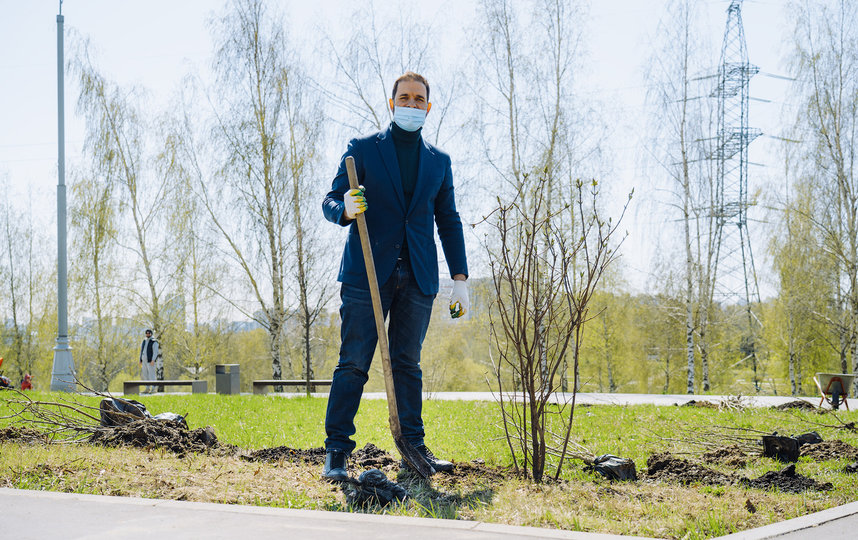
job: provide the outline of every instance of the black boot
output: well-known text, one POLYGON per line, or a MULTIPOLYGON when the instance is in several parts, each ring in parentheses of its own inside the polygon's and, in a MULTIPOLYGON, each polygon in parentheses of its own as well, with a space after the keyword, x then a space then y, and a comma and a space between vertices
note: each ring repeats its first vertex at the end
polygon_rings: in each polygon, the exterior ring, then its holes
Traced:
MULTIPOLYGON (((451 462, 439 459, 431 452, 426 445, 421 445, 414 447, 426 460, 433 468, 437 472, 452 472, 455 466, 451 462)), ((408 466, 407 462, 403 459, 400 464, 400 468, 404 468, 408 466)))
POLYGON ((347 471, 347 464, 348 454, 342 451, 336 450, 327 450, 323 477, 329 481, 343 482, 349 479, 347 471))

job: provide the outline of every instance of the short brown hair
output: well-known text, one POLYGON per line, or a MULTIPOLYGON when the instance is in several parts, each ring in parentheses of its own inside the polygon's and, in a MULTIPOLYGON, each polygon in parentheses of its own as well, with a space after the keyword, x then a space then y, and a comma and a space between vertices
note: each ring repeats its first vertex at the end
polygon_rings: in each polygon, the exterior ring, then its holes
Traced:
POLYGON ((397 78, 394 84, 392 94, 392 99, 396 100, 396 94, 397 88, 399 83, 403 81, 410 81, 419 82, 423 84, 426 89, 426 96, 427 102, 429 99, 429 84, 427 80, 421 75, 411 71, 408 71, 398 78, 397 78))

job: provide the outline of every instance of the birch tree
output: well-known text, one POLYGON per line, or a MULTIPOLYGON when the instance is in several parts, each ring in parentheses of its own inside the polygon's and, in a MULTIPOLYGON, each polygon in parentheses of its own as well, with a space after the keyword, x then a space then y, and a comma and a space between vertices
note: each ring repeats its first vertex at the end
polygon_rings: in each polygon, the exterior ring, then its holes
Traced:
POLYGON ((810 369, 814 367, 814 353, 820 349, 820 337, 827 333, 821 322, 829 315, 830 295, 830 281, 833 270, 830 259, 825 256, 817 231, 810 218, 814 204, 811 186, 799 178, 780 215, 779 224, 770 246, 779 282, 778 296, 774 301, 776 338, 774 343, 779 343, 786 361, 788 378, 792 395, 804 395, 803 381, 809 381, 810 369))
MULTIPOLYGON (((802 137, 807 149, 808 165, 812 169, 819 195, 820 207, 814 211, 814 221, 823 238, 825 248, 836 268, 832 285, 837 313, 832 327, 838 335, 841 353, 841 370, 858 373, 858 180, 855 169, 858 150, 858 69, 858 4, 841 0, 836 2, 795 2, 793 6, 796 20, 795 47, 792 57, 801 103, 799 118, 803 126, 802 137), (847 362, 847 355, 851 357, 851 369, 847 362)), ((854 389, 858 390, 858 380, 854 389)))
MULTIPOLYGON (((193 80, 187 77, 183 82, 183 90, 178 94, 177 102, 181 104, 175 115, 168 115, 163 122, 162 131, 165 135, 158 163, 171 185, 172 199, 165 204, 168 229, 176 240, 170 259, 176 278, 177 293, 182 297, 182 324, 174 336, 177 362, 176 371, 187 372, 195 379, 199 379, 215 360, 228 361, 223 354, 231 333, 222 321, 226 311, 221 295, 228 290, 229 272, 218 248, 219 237, 210 225, 206 208, 198 195, 198 184, 204 176, 200 160, 202 152, 199 126, 190 103, 199 95, 193 92, 193 80)), ((204 155, 206 160, 211 159, 211 155, 204 155)))
POLYGON ((223 36, 216 54, 214 69, 217 75, 217 87, 212 97, 215 126, 212 132, 216 147, 225 159, 221 160, 211 183, 201 174, 198 186, 210 219, 228 245, 229 255, 239 268, 247 289, 255 299, 258 310, 243 309, 268 332, 273 379, 282 379, 285 323, 294 309, 298 312, 302 331, 305 376, 312 376, 310 357, 311 328, 328 297, 327 289, 318 278, 326 261, 318 257, 311 221, 306 217, 309 201, 317 202, 310 182, 319 142, 320 108, 312 99, 309 77, 302 72, 283 28, 282 20, 269 12, 260 0, 235 1, 214 27, 217 36, 223 36), (297 306, 289 305, 287 297, 290 291, 297 296, 297 306))
MULTIPOLYGON (((45 308, 46 301, 47 283, 51 276, 40 253, 44 252, 44 246, 33 218, 32 212, 21 211, 13 206, 11 197, 7 197, 0 205, 0 304, 4 309, 4 323, 0 329, 0 349, 5 359, 3 367, 7 373, 12 373, 15 380, 21 380, 26 373, 33 374, 40 358, 45 354, 45 345, 39 343, 39 332, 44 329, 45 319, 50 315, 45 308)), ((5 178, 0 181, 0 188, 6 193, 11 193, 5 178)))
MULTIPOLYGON (((114 195, 115 185, 111 182, 95 178, 110 178, 109 171, 91 171, 88 175, 79 177, 72 186, 71 230, 74 259, 72 282, 76 285, 79 306, 85 313, 84 318, 92 322, 85 323, 78 333, 81 350, 82 375, 93 390, 105 392, 115 376, 129 365, 125 360, 130 356, 123 350, 125 342, 115 325, 118 306, 116 302, 118 267, 116 259, 118 203, 114 195)), ((109 168, 112 162, 102 163, 109 168)))
POLYGON ((712 210, 714 182, 706 161, 709 124, 705 97, 707 93, 701 82, 706 80, 703 69, 703 52, 695 22, 695 3, 688 0, 674 0, 665 9, 666 16, 661 20, 657 31, 658 45, 650 60, 647 78, 652 84, 647 96, 650 107, 654 137, 651 152, 668 181, 667 191, 672 198, 666 203, 673 208, 682 231, 684 267, 683 286, 686 375, 686 391, 690 394, 695 392, 696 356, 700 352, 702 389, 707 392, 710 388, 708 356, 709 346, 707 339, 712 310, 713 279, 715 226, 712 210))
MULTIPOLYGON (((163 309, 165 291, 171 286, 165 258, 172 248, 169 238, 164 235, 162 204, 168 198, 166 177, 157 173, 147 149, 148 125, 142 107, 142 90, 135 88, 123 88, 105 78, 92 62, 87 43, 82 43, 71 65, 81 87, 77 105, 86 122, 84 151, 102 172, 109 174, 104 180, 116 186, 116 195, 121 201, 122 218, 128 220, 130 234, 120 233, 120 245, 134 256, 130 271, 132 278, 126 289, 127 297, 152 329, 154 336, 163 342, 170 328, 163 309)), ((163 363, 159 360, 156 375, 159 380, 163 380, 163 363)))

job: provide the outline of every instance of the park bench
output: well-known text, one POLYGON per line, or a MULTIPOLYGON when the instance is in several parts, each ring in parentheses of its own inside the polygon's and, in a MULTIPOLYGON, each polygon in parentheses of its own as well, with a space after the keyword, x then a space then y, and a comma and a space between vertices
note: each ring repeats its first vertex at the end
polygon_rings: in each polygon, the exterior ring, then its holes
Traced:
MULTIPOLYGON (((264 380, 256 380, 252 381, 252 388, 253 394, 266 394, 269 386, 280 386, 303 387, 307 386, 307 380, 286 380, 266 379, 264 380)), ((329 386, 332 384, 332 380, 309 380, 309 388, 311 392, 314 392, 316 386, 329 386)))
POLYGON ((157 386, 163 388, 169 386, 190 386, 192 393, 207 393, 207 380, 132 380, 123 382, 123 392, 125 395, 134 394, 139 394, 139 390, 141 386, 157 386))

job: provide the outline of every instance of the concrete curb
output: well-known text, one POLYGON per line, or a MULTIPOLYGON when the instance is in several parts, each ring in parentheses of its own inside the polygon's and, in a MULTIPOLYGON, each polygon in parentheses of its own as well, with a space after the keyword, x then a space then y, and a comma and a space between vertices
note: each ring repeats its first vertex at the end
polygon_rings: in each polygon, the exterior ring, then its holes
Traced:
POLYGON ((858 501, 811 514, 757 528, 720 537, 716 540, 762 540, 774 538, 799 538, 835 540, 841 538, 858 538, 858 501))

